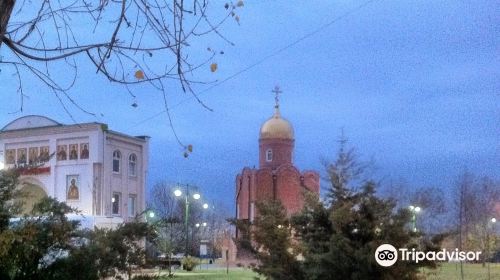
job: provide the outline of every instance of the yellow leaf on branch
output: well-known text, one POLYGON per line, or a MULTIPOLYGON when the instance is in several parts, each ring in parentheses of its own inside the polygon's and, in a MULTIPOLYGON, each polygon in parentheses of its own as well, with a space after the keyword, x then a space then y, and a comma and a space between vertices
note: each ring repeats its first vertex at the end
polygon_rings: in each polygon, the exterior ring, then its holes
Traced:
POLYGON ((218 67, 217 63, 213 63, 210 65, 210 69, 212 73, 213 72, 217 71, 217 67, 218 67))
POLYGON ((134 76, 139 80, 145 79, 144 78, 144 74, 142 70, 138 70, 136 71, 134 76))

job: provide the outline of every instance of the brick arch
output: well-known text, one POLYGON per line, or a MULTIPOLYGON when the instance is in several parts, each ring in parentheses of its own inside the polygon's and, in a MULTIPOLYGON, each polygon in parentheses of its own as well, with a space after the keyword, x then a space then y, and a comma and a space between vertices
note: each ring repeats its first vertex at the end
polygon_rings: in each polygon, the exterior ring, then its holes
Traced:
POLYGON ((257 187, 256 192, 256 197, 257 201, 260 201, 269 200, 273 198, 273 174, 271 169, 270 169, 264 168, 266 169, 259 169, 256 174, 256 183, 257 187))
POLYGON ((303 181, 302 182, 304 187, 308 190, 319 194, 320 178, 319 174, 317 172, 313 171, 304 171, 302 174, 303 181))
POLYGON ((303 206, 303 189, 301 185, 301 175, 297 168, 291 165, 283 165, 278 169, 276 173, 277 179, 277 197, 288 211, 288 214, 292 214, 297 212, 301 210, 303 206))
POLYGON ((279 175, 284 173, 285 172, 292 172, 299 175, 300 177, 300 171, 294 166, 290 164, 284 164, 286 165, 281 165, 280 167, 276 169, 275 174, 279 176, 279 175))

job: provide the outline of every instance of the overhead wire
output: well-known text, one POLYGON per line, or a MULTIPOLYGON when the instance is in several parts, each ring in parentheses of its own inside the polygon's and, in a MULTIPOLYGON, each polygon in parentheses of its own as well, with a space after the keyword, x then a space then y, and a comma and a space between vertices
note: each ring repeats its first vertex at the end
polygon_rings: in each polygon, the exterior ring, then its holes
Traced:
MULTIPOLYGON (((368 6, 374 2, 379 0, 368 0, 339 16, 324 24, 310 32, 304 35, 292 42, 284 46, 265 56, 253 63, 240 70, 218 82, 202 90, 195 94, 198 96, 207 92, 246 72, 255 67, 263 63, 269 59, 276 56, 281 53, 288 49, 313 36, 321 32, 325 29, 329 27, 339 21, 351 15, 368 6)), ((138 126, 155 118, 168 111, 165 109, 137 123, 130 127, 131 128, 138 126)), ((183 104, 188 101, 192 100, 195 97, 191 96, 187 97, 179 102, 169 107, 168 110, 171 110, 183 104)))

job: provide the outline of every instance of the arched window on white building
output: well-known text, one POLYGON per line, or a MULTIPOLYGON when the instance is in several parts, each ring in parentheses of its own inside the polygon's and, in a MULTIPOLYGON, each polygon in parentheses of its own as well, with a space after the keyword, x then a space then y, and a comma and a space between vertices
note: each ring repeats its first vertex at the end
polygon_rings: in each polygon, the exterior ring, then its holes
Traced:
POLYGON ((121 152, 119 150, 115 150, 113 153, 113 164, 112 169, 114 173, 118 173, 120 172, 120 168, 121 152))
POLYGON ((129 177, 130 176, 135 177, 137 173, 136 171, 137 167, 137 156, 133 153, 129 155, 128 170, 129 177))

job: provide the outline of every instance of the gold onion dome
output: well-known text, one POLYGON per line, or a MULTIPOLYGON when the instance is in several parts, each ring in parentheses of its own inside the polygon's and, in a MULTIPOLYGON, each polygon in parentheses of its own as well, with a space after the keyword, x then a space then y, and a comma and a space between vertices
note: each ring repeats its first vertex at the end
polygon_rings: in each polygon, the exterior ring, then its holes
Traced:
POLYGON ((292 126, 289 121, 281 117, 279 109, 279 106, 275 106, 275 112, 273 116, 269 119, 261 126, 260 133, 260 139, 289 139, 294 140, 294 131, 292 126))

